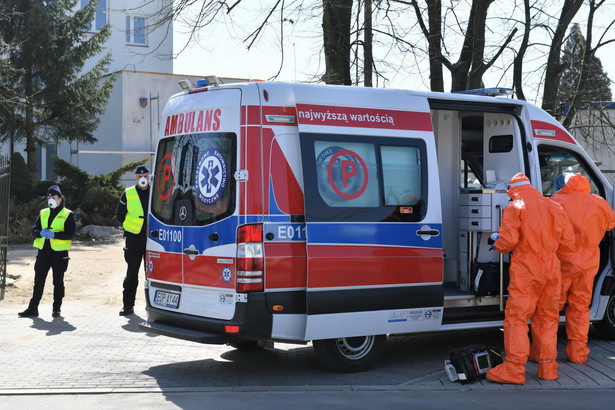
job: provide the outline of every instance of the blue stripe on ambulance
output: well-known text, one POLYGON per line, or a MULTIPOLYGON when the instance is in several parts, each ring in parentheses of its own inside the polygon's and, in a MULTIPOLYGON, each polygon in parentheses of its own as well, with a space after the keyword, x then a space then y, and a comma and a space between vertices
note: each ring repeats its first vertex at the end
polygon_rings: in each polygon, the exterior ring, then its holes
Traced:
POLYGON ((442 234, 442 224, 434 223, 363 223, 341 222, 328 222, 324 223, 310 223, 306 229, 310 244, 343 244, 411 247, 437 249, 442 249, 443 245, 442 234), (431 231, 437 231, 441 234, 430 236, 418 234, 427 225, 431 231))

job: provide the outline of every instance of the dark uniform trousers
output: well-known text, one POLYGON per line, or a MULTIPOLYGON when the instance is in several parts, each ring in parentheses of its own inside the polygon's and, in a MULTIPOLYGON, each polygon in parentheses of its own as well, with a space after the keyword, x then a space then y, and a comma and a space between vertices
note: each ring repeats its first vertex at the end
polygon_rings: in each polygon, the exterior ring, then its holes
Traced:
POLYGON ((145 255, 147 236, 143 235, 137 235, 126 232, 124 255, 125 260, 127 264, 127 271, 123 283, 123 305, 125 308, 134 307, 140 267, 142 260, 145 268, 145 255))
POLYGON ((37 308, 43 295, 44 288, 49 269, 52 268, 54 290, 53 295, 53 311, 59 311, 61 307, 63 298, 65 294, 64 280, 64 274, 67 269, 69 261, 68 251, 46 251, 40 250, 37 255, 34 268, 35 272, 33 295, 29 305, 30 308, 37 308))

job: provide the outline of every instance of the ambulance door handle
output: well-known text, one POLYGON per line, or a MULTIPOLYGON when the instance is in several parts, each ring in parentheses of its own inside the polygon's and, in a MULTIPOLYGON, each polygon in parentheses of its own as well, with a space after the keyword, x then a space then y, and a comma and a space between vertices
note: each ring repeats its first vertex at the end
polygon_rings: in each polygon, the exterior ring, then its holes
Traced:
POLYGON ((420 235, 424 235, 437 236, 440 234, 440 231, 436 230, 418 230, 420 231, 416 231, 416 234, 420 236, 420 235))
POLYGON ((150 236, 153 238, 158 238, 159 234, 158 230, 154 230, 150 232, 150 236))
POLYGON ((188 248, 183 250, 183 253, 187 255, 199 255, 199 251, 195 249, 188 248))

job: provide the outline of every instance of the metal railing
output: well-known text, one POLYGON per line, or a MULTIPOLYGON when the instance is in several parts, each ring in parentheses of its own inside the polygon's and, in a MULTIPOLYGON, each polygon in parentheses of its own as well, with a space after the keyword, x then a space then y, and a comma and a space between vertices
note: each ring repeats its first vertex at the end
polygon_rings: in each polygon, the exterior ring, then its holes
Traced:
POLYGON ((10 174, 11 169, 10 164, 10 160, 6 157, 0 157, 0 301, 4 299, 6 283, 7 271, 8 236, 9 234, 9 207, 10 185, 10 174))

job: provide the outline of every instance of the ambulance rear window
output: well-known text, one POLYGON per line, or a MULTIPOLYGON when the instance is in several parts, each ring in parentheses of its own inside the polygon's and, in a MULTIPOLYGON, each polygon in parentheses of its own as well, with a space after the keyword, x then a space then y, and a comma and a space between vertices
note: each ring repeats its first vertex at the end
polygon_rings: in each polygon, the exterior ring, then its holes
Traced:
POLYGON ((197 226, 209 224, 233 214, 235 207, 235 181, 233 177, 236 167, 236 135, 231 133, 205 133, 179 136, 161 140, 157 152, 151 209, 152 214, 163 223, 186 226, 197 226))

